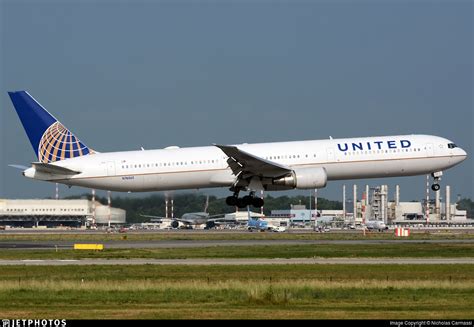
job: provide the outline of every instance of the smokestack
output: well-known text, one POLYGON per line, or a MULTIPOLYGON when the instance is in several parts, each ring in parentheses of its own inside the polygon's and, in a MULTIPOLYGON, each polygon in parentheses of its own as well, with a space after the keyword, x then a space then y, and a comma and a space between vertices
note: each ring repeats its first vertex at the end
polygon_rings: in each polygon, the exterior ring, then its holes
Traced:
POLYGON ((398 185, 396 185, 395 198, 395 205, 398 206, 400 201, 400 186, 398 185))
POLYGON ((353 215, 354 223, 357 216, 357 186, 355 183, 353 186, 353 215))
POLYGON ((426 175, 426 196, 425 211, 425 215, 426 223, 429 224, 429 212, 430 214, 429 205, 429 192, 430 188, 429 184, 429 180, 430 174, 426 175))
POLYGON ((381 190, 380 194, 381 200, 381 220, 386 223, 387 199, 387 185, 381 185, 381 190))
POLYGON ((446 185, 446 200, 445 206, 446 220, 449 221, 451 220, 450 196, 450 186, 448 185, 446 185))
POLYGON ((369 213, 368 206, 370 202, 369 197, 369 185, 366 184, 365 187, 366 198, 365 209, 365 214, 363 223, 364 223, 365 225, 366 221, 370 220, 369 217, 369 213))
POLYGON ((174 200, 172 197, 171 202, 171 218, 174 218, 174 200))
POLYGON ((315 189, 315 204, 314 208, 315 212, 314 213, 314 221, 318 220, 317 219, 318 209, 318 189, 315 189))
POLYGON ((365 224, 366 206, 367 201, 366 200, 366 193, 364 192, 362 193, 361 206, 361 211, 362 223, 365 224))
POLYGON ((109 191, 107 192, 108 196, 108 226, 110 229, 111 225, 111 191, 109 191))
POLYGON ((346 186, 344 183, 343 188, 343 218, 345 222, 346 216, 346 186))
POLYGON ((434 192, 435 194, 435 213, 438 220, 441 220, 440 207, 440 190, 434 192))
POLYGON ((92 189, 92 220, 92 225, 95 226, 96 224, 96 211, 95 194, 95 189, 92 189))

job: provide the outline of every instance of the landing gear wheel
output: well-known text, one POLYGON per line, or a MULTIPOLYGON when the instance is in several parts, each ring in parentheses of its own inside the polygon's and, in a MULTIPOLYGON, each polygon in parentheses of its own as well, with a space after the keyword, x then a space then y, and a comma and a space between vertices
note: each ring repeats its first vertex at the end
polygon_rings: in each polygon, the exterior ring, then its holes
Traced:
POLYGON ((245 202, 244 198, 237 198, 237 201, 236 206, 241 209, 246 207, 248 205, 245 202))
POLYGON ((238 201, 238 198, 234 196, 228 196, 226 199, 226 204, 229 206, 236 206, 238 201))
POLYGON ((252 200, 252 205, 257 208, 261 208, 264 204, 264 200, 260 198, 256 197, 255 196, 252 200))
POLYGON ((249 195, 246 195, 248 196, 244 196, 242 199, 244 204, 245 202, 245 206, 251 205, 253 200, 253 197, 249 195))
POLYGON ((434 192, 435 190, 435 192, 440 190, 440 185, 438 184, 433 184, 431 187, 434 192))

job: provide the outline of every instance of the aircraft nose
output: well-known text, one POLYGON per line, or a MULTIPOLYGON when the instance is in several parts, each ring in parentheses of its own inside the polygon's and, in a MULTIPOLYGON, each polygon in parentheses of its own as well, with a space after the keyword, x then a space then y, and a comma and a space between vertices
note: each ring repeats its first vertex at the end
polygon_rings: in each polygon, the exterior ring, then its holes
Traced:
POLYGON ((461 161, 465 160, 467 157, 467 152, 461 148, 458 149, 459 153, 460 158, 461 156, 461 161))

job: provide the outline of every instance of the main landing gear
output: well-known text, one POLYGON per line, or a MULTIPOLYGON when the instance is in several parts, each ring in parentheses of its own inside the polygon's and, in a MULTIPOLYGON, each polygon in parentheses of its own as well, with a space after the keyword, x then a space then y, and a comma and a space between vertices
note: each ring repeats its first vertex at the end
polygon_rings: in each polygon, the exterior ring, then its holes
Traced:
POLYGON ((230 196, 226 198, 226 204, 230 206, 236 206, 239 208, 244 208, 247 206, 251 205, 257 208, 263 207, 264 203, 263 199, 256 197, 254 192, 250 192, 250 194, 241 198, 238 197, 239 193, 240 192, 235 192, 233 196, 230 196))
POLYGON ((431 174, 434 180, 432 185, 431 188, 435 192, 440 190, 439 180, 440 182, 442 174, 442 173, 440 170, 439 172, 435 172, 431 174))

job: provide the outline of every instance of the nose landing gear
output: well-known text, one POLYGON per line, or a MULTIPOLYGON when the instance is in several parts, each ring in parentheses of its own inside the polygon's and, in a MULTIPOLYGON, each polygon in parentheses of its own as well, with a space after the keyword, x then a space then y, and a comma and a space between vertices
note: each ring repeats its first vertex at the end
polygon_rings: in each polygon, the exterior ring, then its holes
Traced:
POLYGON ((432 185, 431 188, 433 191, 439 191, 440 189, 440 185, 436 183, 432 185))
POLYGON ((435 191, 435 192, 440 190, 439 180, 440 182, 442 174, 442 173, 440 170, 439 172, 435 172, 430 175, 433 177, 433 183, 431 187, 432 190, 435 191))

